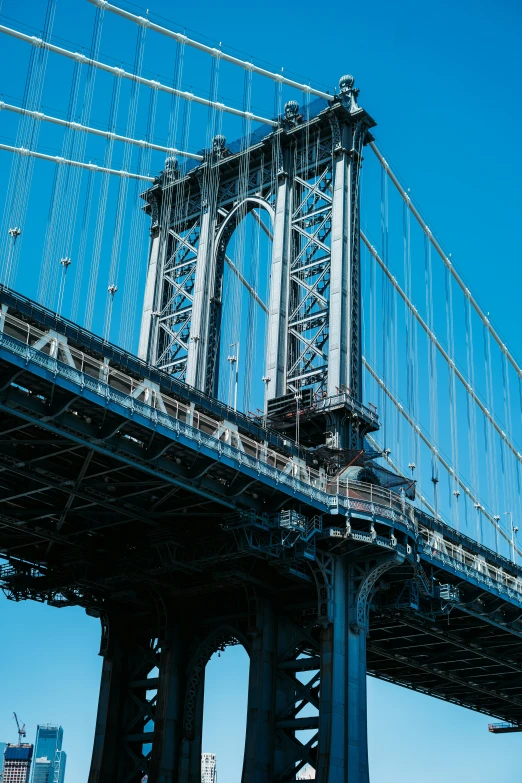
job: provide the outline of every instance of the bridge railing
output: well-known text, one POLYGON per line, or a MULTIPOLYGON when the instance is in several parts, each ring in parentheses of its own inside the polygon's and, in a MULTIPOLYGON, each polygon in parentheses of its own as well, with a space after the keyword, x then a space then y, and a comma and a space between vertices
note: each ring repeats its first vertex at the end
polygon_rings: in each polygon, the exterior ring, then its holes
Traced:
POLYGON ((456 545, 445 538, 440 532, 431 530, 421 525, 417 525, 417 532, 424 542, 424 549, 425 553, 436 559, 449 564, 457 570, 466 573, 472 572, 473 576, 481 582, 490 586, 498 586, 503 590, 511 591, 520 598, 522 594, 522 578, 513 576, 500 567, 494 565, 486 560, 485 556, 468 551, 461 545, 456 545))

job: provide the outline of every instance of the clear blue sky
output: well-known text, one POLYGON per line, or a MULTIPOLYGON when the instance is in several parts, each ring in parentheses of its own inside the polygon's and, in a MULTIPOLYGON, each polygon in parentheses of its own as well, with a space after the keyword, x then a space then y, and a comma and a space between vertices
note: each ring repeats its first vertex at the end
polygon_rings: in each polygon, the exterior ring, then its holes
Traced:
MULTIPOLYGON (((378 121, 376 137, 449 250, 453 259, 517 356, 522 356, 522 335, 518 321, 521 278, 520 188, 522 169, 519 144, 522 116, 520 42, 522 9, 516 0, 439 2, 435 4, 379 0, 372 3, 290 4, 198 3, 175 6, 167 0, 150 0, 150 10, 213 40, 242 50, 246 54, 334 88, 341 74, 352 72, 361 90, 360 102, 378 121)), ((77 610, 58 610, 34 604, 13 605, 0 597, 0 672, 0 741, 16 739, 12 710, 16 710, 29 727, 29 738, 34 737, 37 722, 57 721, 64 726, 64 748, 68 754, 67 783, 85 783, 92 743, 100 667, 98 622, 77 610)), ((369 681, 369 730, 372 783, 459 783, 463 781, 507 783, 521 779, 522 738, 518 735, 494 737, 487 732, 488 718, 383 683, 369 681)), ((220 783, 239 783, 242 728, 248 663, 243 651, 235 647, 209 664, 204 750, 218 753, 220 783)), ((58 0, 57 32, 74 43, 89 44, 94 8, 84 0, 58 0)), ((20 100, 26 59, 21 50, 0 37, 0 90, 20 100)), ((45 0, 0 0, 1 14, 39 30, 42 25, 45 0)), ((129 25, 110 23, 115 37, 103 36, 101 52, 105 59, 125 49, 127 62, 132 61, 130 39, 136 33, 129 25)), ((150 69, 157 53, 159 75, 172 74, 172 63, 165 48, 148 48, 145 61, 150 69)), ((61 107, 68 98, 58 86, 45 94, 48 107, 61 107)), ((208 90, 208 76, 195 70, 193 89, 208 90)), ((12 137, 8 121, 0 116, 0 137, 12 137)), ((92 116, 103 124, 101 111, 96 106, 92 116)))

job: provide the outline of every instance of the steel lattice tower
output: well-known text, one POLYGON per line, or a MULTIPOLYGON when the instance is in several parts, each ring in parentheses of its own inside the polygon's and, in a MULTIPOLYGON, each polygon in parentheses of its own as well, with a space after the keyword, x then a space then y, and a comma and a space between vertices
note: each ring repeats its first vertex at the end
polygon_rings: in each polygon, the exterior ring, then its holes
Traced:
POLYGON ((265 402, 309 389, 317 400, 334 448, 361 448, 362 438, 369 427, 361 402, 359 183, 363 145, 369 141, 373 119, 357 105, 352 76, 340 79, 341 92, 333 104, 319 99, 311 105, 310 118, 305 121, 296 102, 288 102, 279 128, 256 143, 254 134, 246 151, 231 153, 223 136, 217 136, 204 162, 187 173, 179 171, 172 158, 158 183, 145 194, 152 219, 152 239, 139 348, 140 357, 186 381, 189 385, 216 396, 225 257, 229 241, 240 220, 252 209, 266 209, 271 219, 273 236, 265 382, 265 402), (240 182, 241 160, 248 154, 248 182, 246 188, 240 182))

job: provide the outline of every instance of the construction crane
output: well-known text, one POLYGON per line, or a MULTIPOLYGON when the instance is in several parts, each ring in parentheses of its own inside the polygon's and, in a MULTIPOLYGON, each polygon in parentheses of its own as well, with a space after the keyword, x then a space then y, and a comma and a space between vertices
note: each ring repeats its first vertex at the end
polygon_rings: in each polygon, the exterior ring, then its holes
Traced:
POLYGON ((21 745, 22 743, 22 738, 26 737, 25 724, 24 722, 20 727, 20 723, 17 715, 15 711, 13 714, 17 725, 18 733, 18 744, 21 745))

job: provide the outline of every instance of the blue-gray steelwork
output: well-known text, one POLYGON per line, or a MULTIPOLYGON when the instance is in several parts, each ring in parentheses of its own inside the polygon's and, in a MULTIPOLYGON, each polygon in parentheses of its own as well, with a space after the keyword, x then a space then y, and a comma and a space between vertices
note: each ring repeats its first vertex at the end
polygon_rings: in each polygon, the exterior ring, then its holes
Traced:
MULTIPOLYGON (((354 401, 361 401, 359 188, 362 146, 372 139, 369 130, 375 123, 358 104, 352 76, 342 77, 339 96, 330 103, 320 98, 304 109, 290 100, 276 131, 263 129, 242 142, 227 146, 225 137, 217 136, 203 163, 192 168, 180 167, 172 158, 158 183, 145 194, 152 221, 152 236, 139 349, 140 357, 207 393, 216 395, 225 256, 231 236, 248 211, 262 209, 269 214, 272 238, 271 279, 266 352, 266 402, 289 393, 299 395, 304 388, 312 388, 316 398, 331 398, 346 390, 354 401), (242 165, 246 154, 248 158, 246 181, 242 182, 242 165)), ((331 414, 328 424, 333 442, 339 447, 360 448, 366 425, 353 417, 331 414)))
POLYGON ((367 783, 366 673, 496 717, 514 727, 522 726, 522 571, 512 563, 424 513, 407 500, 412 488, 406 479, 367 466, 364 435, 378 428, 377 415, 361 404, 360 369, 358 181, 362 146, 370 137, 371 120, 357 105, 352 78, 343 78, 340 96, 305 122, 295 105, 288 106, 278 128, 250 141, 252 189, 244 198, 272 211, 274 235, 267 357, 267 410, 255 421, 215 400, 222 269, 227 242, 237 222, 237 153, 218 137, 202 164, 180 172, 170 165, 146 196, 153 223, 139 360, 7 289, 0 289, 0 468, 3 475, 0 520, 0 583, 8 598, 46 601, 55 606, 79 605, 101 620, 103 671, 89 783, 138 783, 144 775, 159 783, 200 783, 205 665, 215 651, 241 643, 251 657, 243 783, 291 783, 308 764, 322 783, 367 783), (269 414, 291 395, 313 389, 302 417, 302 444, 288 438, 285 420, 269 414), (317 440, 317 431, 332 433, 326 443, 317 440), (313 176, 308 156, 313 146, 313 176))

